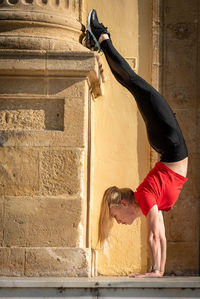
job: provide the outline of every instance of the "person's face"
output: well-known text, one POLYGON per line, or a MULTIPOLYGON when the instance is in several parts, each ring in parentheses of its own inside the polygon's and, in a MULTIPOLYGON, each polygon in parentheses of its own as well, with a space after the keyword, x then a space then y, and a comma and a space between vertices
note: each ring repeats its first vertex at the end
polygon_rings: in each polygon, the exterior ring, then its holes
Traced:
POLYGON ((132 224, 134 219, 132 211, 130 205, 127 201, 122 201, 121 205, 120 206, 116 206, 110 207, 110 213, 111 217, 115 218, 118 224, 132 224))

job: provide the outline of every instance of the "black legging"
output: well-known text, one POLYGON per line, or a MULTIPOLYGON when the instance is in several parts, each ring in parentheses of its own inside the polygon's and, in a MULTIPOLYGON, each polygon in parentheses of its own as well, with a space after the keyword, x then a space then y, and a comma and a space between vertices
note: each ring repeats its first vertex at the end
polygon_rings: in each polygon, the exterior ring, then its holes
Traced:
POLYGON ((174 162, 179 161, 187 157, 188 155, 186 144, 179 126, 174 114, 169 106, 160 94, 149 84, 134 72, 126 61, 117 51, 112 44, 111 39, 101 41, 101 47, 105 55, 112 72, 117 80, 132 93, 137 103, 138 108, 145 122, 147 131, 148 139, 150 144, 161 156, 161 161, 166 162, 174 162))

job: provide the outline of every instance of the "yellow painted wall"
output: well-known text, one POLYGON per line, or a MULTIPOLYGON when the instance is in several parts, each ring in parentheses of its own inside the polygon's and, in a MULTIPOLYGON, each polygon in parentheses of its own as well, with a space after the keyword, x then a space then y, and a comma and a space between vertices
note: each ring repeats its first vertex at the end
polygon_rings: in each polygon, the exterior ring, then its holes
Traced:
MULTIPOLYGON (((103 66, 107 80, 104 87, 104 95, 91 103, 92 117, 92 126, 91 177, 90 227, 90 242, 92 249, 96 246, 98 227, 98 222, 101 200, 105 189, 113 185, 120 187, 131 187, 134 191, 147 173, 150 167, 149 150, 144 123, 139 114, 133 96, 123 87, 116 81, 109 68, 103 55, 102 56, 103 66)), ((124 57, 136 57, 137 61, 137 72, 150 82, 151 64, 151 2, 147 0, 84 0, 82 20, 85 24, 87 15, 91 8, 96 8, 100 22, 107 26, 110 33, 114 45, 124 57)), ((146 230, 145 217, 137 220, 130 226, 119 225, 115 223, 111 231, 109 242, 106 245, 104 251, 98 251, 97 272, 101 275, 124 275, 136 271, 145 271, 148 263, 148 259, 146 239, 146 230)))

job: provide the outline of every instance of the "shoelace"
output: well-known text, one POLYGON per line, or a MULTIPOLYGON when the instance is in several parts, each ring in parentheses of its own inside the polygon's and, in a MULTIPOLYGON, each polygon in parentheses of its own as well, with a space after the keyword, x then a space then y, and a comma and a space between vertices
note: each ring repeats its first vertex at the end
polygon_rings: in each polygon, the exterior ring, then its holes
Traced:
POLYGON ((108 28, 109 27, 105 27, 103 24, 104 23, 100 23, 101 26, 102 24, 102 26, 106 31, 108 28))

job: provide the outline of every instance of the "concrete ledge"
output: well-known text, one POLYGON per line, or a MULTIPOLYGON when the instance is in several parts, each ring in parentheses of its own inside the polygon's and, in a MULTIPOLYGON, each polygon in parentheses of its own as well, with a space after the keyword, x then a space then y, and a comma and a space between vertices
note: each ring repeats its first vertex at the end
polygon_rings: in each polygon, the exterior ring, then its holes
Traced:
POLYGON ((45 278, 39 277, 35 278, 24 278, 2 277, 0 280, 0 288, 144 288, 154 288, 159 289, 163 288, 166 289, 178 288, 185 289, 187 288, 192 289, 200 289, 200 277, 174 277, 152 278, 140 279, 125 277, 113 277, 79 278, 57 278, 51 277, 45 278))
POLYGON ((126 277, 106 277, 84 278, 55 278, 51 277, 47 278, 14 278, 2 277, 0 280, 0 298, 10 298, 15 299, 24 298, 31 299, 35 298, 39 299, 50 298, 58 299, 63 298, 77 299, 79 297, 83 297, 86 299, 102 298, 103 299, 116 299, 114 298, 122 299, 126 298, 131 299, 167 298, 171 298, 176 299, 181 298, 183 299, 188 298, 193 299, 200 298, 200 277, 166 277, 158 279, 153 278, 145 279, 133 279, 126 277))

